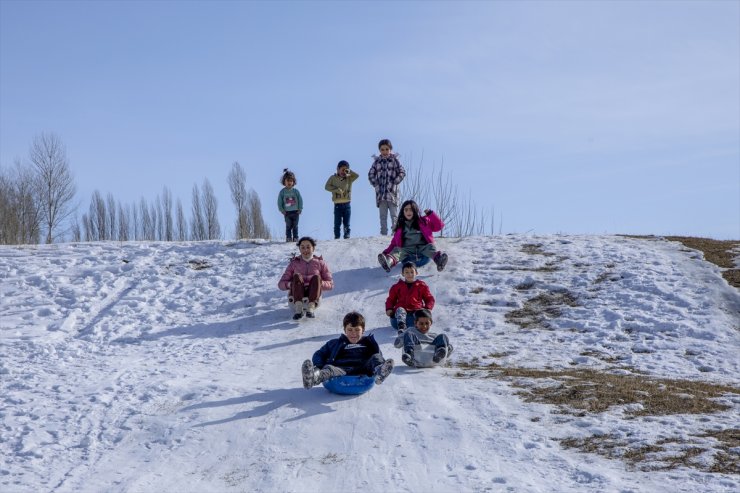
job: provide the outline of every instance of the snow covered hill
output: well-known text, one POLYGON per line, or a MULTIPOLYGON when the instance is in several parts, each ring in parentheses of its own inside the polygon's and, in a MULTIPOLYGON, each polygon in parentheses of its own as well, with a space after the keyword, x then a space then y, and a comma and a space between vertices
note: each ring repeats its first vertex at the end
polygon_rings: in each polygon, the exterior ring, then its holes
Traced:
POLYGON ((382 303, 399 270, 387 275, 377 266, 376 255, 388 243, 386 238, 321 241, 317 249, 333 270, 336 288, 326 294, 315 319, 294 322, 276 282, 296 248, 294 244, 255 242, 66 244, 34 247, 0 247, 0 488, 1 492, 244 492, 416 492, 503 491, 522 492, 739 491, 740 457, 740 293, 721 278, 719 269, 676 242, 608 236, 521 236, 439 239, 451 260, 442 274, 429 265, 419 272, 437 298, 433 331, 446 332, 456 349, 447 367, 419 370, 402 366, 382 303), (351 309, 363 312, 385 355, 395 359, 398 367, 386 382, 360 397, 336 396, 319 386, 307 391, 301 387, 300 364, 327 340, 340 334, 342 316, 351 309), (626 384, 633 397, 614 399, 626 384))

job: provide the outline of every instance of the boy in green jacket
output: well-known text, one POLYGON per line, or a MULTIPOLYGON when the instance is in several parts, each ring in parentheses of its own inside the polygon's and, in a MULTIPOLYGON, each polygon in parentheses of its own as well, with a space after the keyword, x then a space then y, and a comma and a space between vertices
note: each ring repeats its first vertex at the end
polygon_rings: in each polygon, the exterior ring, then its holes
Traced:
POLYGON ((343 160, 338 163, 336 173, 329 177, 324 188, 332 194, 332 200, 334 204, 334 235, 335 239, 340 239, 340 227, 343 223, 344 240, 350 238, 350 224, 351 208, 350 204, 352 183, 357 179, 359 175, 351 170, 347 161, 343 160))

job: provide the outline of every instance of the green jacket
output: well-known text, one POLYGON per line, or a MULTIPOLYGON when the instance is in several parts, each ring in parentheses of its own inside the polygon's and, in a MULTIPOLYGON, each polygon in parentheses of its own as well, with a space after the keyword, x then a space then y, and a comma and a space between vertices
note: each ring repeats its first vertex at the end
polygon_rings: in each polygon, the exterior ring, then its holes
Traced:
POLYGON ((329 177, 324 188, 328 191, 332 193, 332 201, 336 204, 347 203, 351 201, 351 193, 352 183, 360 176, 355 172, 350 170, 350 175, 347 177, 339 177, 336 173, 329 177))

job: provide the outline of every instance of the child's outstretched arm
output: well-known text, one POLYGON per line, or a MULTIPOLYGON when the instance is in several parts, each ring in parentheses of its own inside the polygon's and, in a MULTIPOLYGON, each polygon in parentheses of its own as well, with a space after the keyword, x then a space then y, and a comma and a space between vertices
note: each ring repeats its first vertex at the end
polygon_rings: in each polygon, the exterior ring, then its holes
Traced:
POLYGON ((437 232, 442 230, 444 226, 444 223, 438 215, 434 211, 430 209, 425 209, 425 217, 429 225, 433 232, 437 232))

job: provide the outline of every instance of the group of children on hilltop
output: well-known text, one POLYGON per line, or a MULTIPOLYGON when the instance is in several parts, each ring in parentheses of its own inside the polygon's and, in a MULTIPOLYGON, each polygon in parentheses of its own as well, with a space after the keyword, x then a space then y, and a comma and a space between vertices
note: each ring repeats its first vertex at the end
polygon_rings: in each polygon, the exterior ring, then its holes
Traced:
MULTIPOLYGON (((392 222, 397 217, 399 198, 399 186, 406 174, 405 170, 398 159, 398 154, 392 152, 392 145, 389 139, 382 139, 377 146, 381 155, 376 155, 367 176, 376 193, 376 205, 379 210, 381 235, 388 235, 387 219, 389 213, 392 222)), ((348 161, 342 160, 337 165, 336 173, 330 176, 325 185, 325 189, 331 193, 334 206, 334 238, 339 239, 342 232, 345 239, 350 238, 351 200, 352 183, 360 176, 351 169, 348 161)), ((297 241, 299 217, 303 209, 302 196, 296 187, 297 183, 295 173, 285 168, 280 181, 284 188, 278 194, 278 208, 284 217, 286 226, 286 242, 297 241)))
MULTIPOLYGON (((409 366, 417 366, 414 351, 422 345, 431 345, 434 349, 432 361, 438 363, 448 356, 453 350, 446 335, 430 333, 435 300, 427 284, 418 278, 417 263, 421 264, 425 257, 434 261, 438 271, 444 270, 449 256, 435 247, 433 233, 443 230, 444 223, 434 211, 426 209, 423 216, 414 200, 406 200, 399 209, 399 186, 405 176, 405 171, 387 138, 377 143, 380 155, 376 155, 368 173, 368 179, 375 189, 382 236, 388 234, 388 214, 395 223, 391 225, 393 234, 389 246, 377 256, 379 264, 388 273, 397 263, 402 263, 402 279, 391 287, 385 304, 386 312, 392 326, 399 331, 393 345, 403 349, 402 361, 409 366)), ((288 291, 289 304, 296 310, 293 317, 296 321, 304 316, 312 318, 323 291, 333 289, 333 278, 324 258, 313 255, 317 242, 308 236, 297 240, 299 217, 303 208, 302 196, 295 187, 297 181, 294 173, 286 168, 280 180, 284 187, 278 195, 278 207, 286 220, 286 241, 296 241, 301 254, 292 258, 278 284, 279 289, 288 291)), ((374 377, 376 383, 382 383, 392 371, 394 364, 393 359, 385 359, 373 335, 365 335, 365 320, 362 314, 352 311, 343 318, 343 334, 325 344, 303 363, 301 370, 304 388, 308 389, 334 377, 349 375, 365 375, 374 377)), ((334 239, 350 238, 351 198, 352 183, 360 176, 351 169, 347 160, 338 163, 336 172, 326 182, 325 189, 331 193, 334 206, 334 239)))

